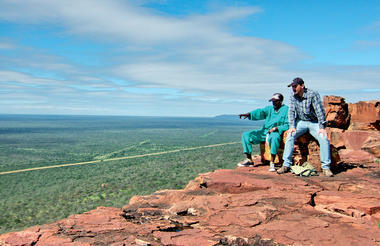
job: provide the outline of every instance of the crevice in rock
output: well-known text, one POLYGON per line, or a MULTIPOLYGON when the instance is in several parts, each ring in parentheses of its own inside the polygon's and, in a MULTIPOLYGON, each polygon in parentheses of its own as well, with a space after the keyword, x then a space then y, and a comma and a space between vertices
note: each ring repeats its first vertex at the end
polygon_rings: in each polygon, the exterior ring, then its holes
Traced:
POLYGON ((188 213, 188 210, 183 210, 185 211, 181 211, 177 212, 177 215, 182 216, 192 215, 188 213))
POLYGON ((162 217, 162 213, 159 211, 146 211, 142 212, 130 211, 123 211, 125 212, 120 215, 129 222, 136 224, 143 224, 153 220, 160 219, 158 218, 162 217))
POLYGON ((174 225, 171 227, 163 228, 161 229, 160 227, 159 231, 166 232, 178 232, 189 229, 193 229, 194 228, 190 225, 187 225, 180 223, 172 221, 170 222, 174 225))
POLYGON ((40 237, 41 239, 42 234, 39 234, 38 238, 37 238, 35 242, 34 240, 31 244, 31 246, 37 245, 37 242, 38 244, 40 237))
POLYGON ((199 184, 199 187, 202 188, 208 188, 207 183, 208 182, 203 182, 199 184))
POLYGON ((315 199, 314 199, 317 195, 316 191, 315 193, 313 193, 311 194, 310 199, 307 203, 308 204, 312 206, 313 207, 315 207, 316 206, 315 199))
POLYGON ((61 225, 63 224, 58 223, 57 226, 58 226, 58 230, 57 235, 62 235, 69 236, 71 235, 66 228, 61 225))
POLYGON ((80 242, 88 239, 89 238, 94 238, 97 236, 95 235, 89 234, 91 235, 77 235, 71 238, 72 242, 80 242))
POLYGON ((341 214, 345 216, 354 217, 352 216, 345 211, 345 210, 337 208, 333 208, 332 211, 333 212, 341 214))

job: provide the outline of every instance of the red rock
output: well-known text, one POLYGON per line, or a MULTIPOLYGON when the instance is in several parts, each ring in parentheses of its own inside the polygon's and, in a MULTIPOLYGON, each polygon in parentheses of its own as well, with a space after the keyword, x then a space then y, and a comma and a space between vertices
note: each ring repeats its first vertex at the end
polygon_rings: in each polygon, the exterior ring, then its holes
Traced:
POLYGON ((330 144, 336 148, 345 148, 345 144, 343 134, 344 136, 344 130, 335 128, 327 128, 329 140, 330 140, 330 144))
POLYGON ((35 245, 38 241, 41 236, 41 235, 40 231, 38 227, 33 227, 29 229, 24 231, 18 232, 14 232, 6 234, 0 236, 0 245, 35 245))
POLYGON ((221 242, 232 245, 266 244, 273 245, 285 244, 298 245, 377 245, 376 241, 380 240, 377 222, 380 217, 380 195, 378 191, 380 187, 380 165, 367 169, 357 168, 340 173, 331 179, 321 176, 306 178, 299 178, 289 173, 281 175, 268 172, 268 166, 262 165, 252 168, 239 168, 232 170, 220 170, 200 175, 183 190, 161 190, 147 196, 135 196, 123 209, 101 207, 83 214, 73 215, 63 220, 39 227, 33 227, 21 232, 16 232, 0 235, 0 244, 17 245, 94 245, 98 244, 109 245, 217 245, 221 242))
POLYGON ((333 213, 338 213, 344 216, 359 218, 363 217, 367 215, 372 215, 380 212, 380 198, 375 196, 371 196, 367 194, 357 194, 349 192, 339 191, 320 191, 314 199, 316 204, 317 204, 316 208, 321 209, 325 209, 333 213))
POLYGON ((371 163, 375 161, 375 160, 374 156, 367 152, 362 150, 340 149, 342 150, 339 150, 339 155, 342 160, 346 163, 359 164, 357 163, 364 164, 371 163))
POLYGON ((367 130, 371 129, 376 130, 380 130, 380 125, 379 127, 380 119, 380 101, 378 100, 373 100, 375 101, 360 102, 352 104, 349 104, 348 108, 351 115, 351 120, 355 123, 351 124, 350 128, 354 130, 367 130))
POLYGON ((379 133, 375 133, 368 137, 361 147, 361 149, 369 153, 374 155, 375 157, 380 158, 380 135, 379 133))
POLYGON ((345 103, 345 99, 341 97, 335 96, 324 96, 323 100, 323 104, 325 108, 327 125, 330 127, 345 129, 347 129, 350 123, 350 118, 351 118, 347 103, 345 103))
POLYGON ((346 148, 352 150, 361 150, 361 149, 363 145, 367 140, 372 133, 373 132, 367 131, 362 131, 355 130, 351 131, 347 131, 343 133, 343 137, 346 148))
POLYGON ((207 246, 211 246, 216 245, 219 241, 216 239, 212 239, 212 234, 198 229, 191 229, 182 231, 174 232, 163 232, 157 231, 152 234, 156 237, 160 239, 162 245, 176 245, 197 246, 202 245, 207 246))

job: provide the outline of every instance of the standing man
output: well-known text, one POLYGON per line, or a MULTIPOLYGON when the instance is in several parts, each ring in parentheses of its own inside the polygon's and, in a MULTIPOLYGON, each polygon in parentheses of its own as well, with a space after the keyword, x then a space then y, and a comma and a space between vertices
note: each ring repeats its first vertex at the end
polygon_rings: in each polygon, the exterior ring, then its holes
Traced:
POLYGON ((283 157, 284 162, 282 167, 276 171, 280 174, 288 172, 292 163, 292 158, 294 143, 296 139, 308 131, 319 142, 320 148, 320 158, 324 175, 331 178, 333 175, 330 169, 331 158, 330 155, 330 145, 325 128, 326 126, 326 122, 325 113, 320 96, 318 93, 305 87, 304 82, 302 78, 295 78, 292 83, 287 86, 292 88, 294 94, 290 97, 289 112, 289 129, 287 135, 283 157))
POLYGON ((269 171, 273 172, 276 171, 274 164, 274 162, 282 137, 282 133, 289 129, 288 120, 288 106, 282 104, 283 100, 283 95, 279 93, 275 93, 270 100, 274 106, 268 106, 264 108, 255 110, 249 113, 239 114, 240 118, 244 117, 244 119, 248 118, 250 120, 265 120, 263 127, 261 129, 245 132, 242 135, 242 139, 243 151, 248 158, 238 163, 238 166, 253 166, 252 157, 252 144, 258 144, 261 142, 267 141, 270 147, 271 157, 270 167, 269 171))

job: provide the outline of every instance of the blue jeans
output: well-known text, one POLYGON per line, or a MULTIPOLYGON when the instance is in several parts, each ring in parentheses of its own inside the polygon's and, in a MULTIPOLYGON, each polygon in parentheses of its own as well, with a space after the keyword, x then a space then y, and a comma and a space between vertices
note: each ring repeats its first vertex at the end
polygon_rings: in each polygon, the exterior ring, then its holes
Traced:
POLYGON ((290 167, 292 163, 292 157, 294 145, 295 140, 302 135, 308 131, 319 143, 320 147, 320 155, 321 165, 322 169, 329 169, 331 161, 330 150, 330 144, 327 136, 323 136, 318 134, 319 129, 319 124, 301 120, 296 123, 296 134, 292 136, 288 133, 285 144, 284 152, 283 154, 284 166, 290 167))

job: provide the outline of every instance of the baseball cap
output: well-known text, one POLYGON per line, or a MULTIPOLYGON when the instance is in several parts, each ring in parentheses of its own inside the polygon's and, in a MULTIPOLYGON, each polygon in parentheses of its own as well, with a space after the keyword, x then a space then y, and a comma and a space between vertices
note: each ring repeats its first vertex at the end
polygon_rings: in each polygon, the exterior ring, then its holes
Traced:
POLYGON ((304 84, 304 82, 302 78, 296 77, 298 78, 294 78, 291 84, 288 85, 288 87, 290 87, 296 85, 300 85, 304 84))
POLYGON ((273 94, 273 95, 269 101, 272 101, 279 100, 283 101, 283 97, 284 98, 282 94, 280 93, 277 93, 273 94))

